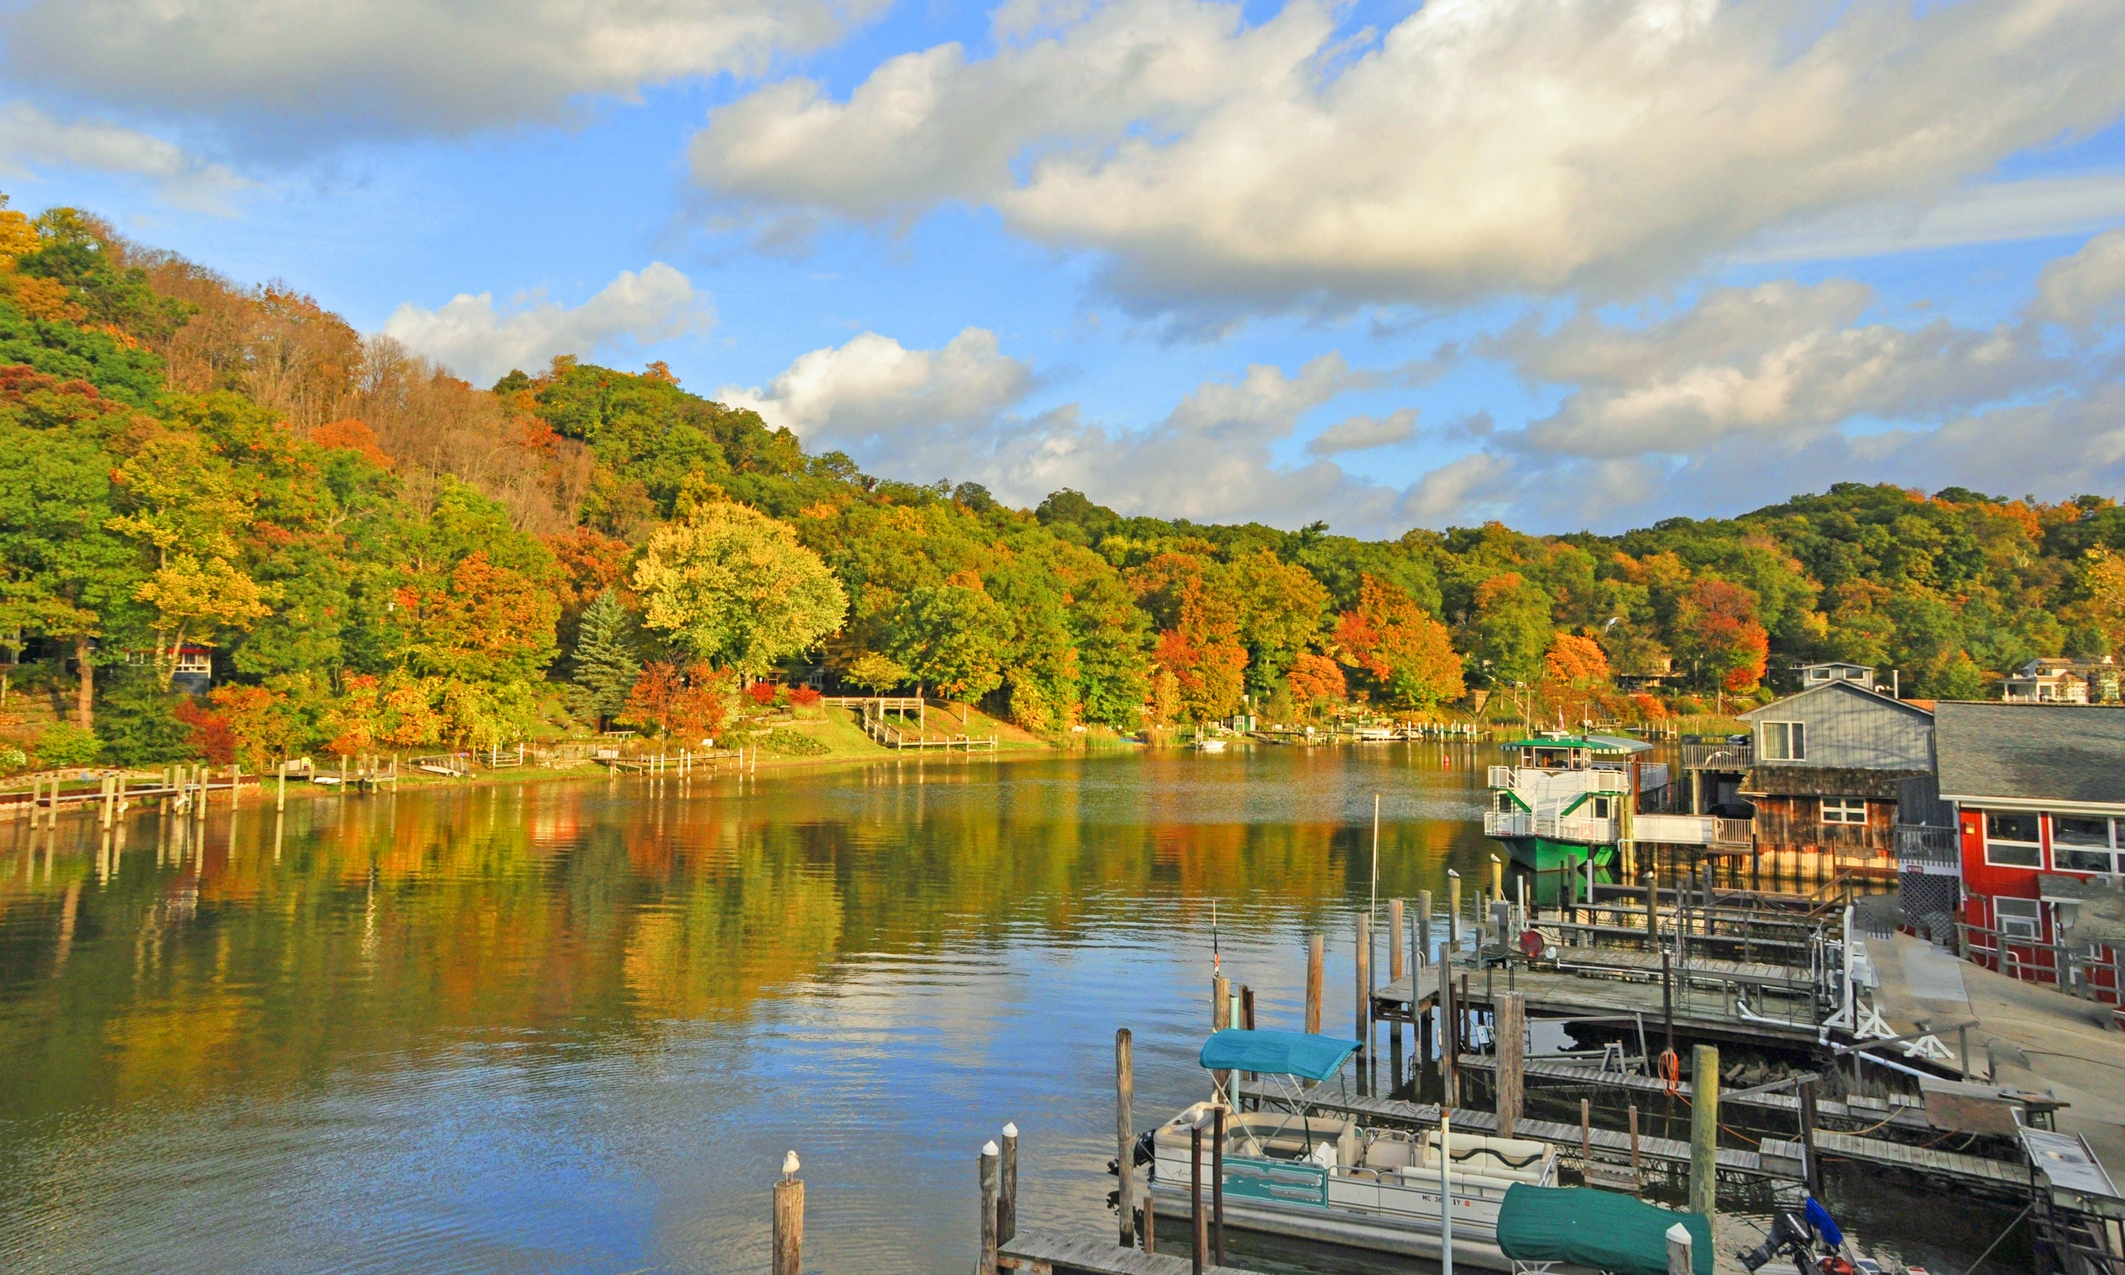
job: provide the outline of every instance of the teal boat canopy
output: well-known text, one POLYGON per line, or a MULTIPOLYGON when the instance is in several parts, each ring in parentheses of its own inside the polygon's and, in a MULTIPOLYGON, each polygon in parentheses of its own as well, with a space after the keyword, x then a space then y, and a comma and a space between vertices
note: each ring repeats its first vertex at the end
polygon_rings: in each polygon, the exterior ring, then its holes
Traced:
POLYGON ((1664 1209, 1621 1194, 1593 1188, 1538 1187, 1516 1182, 1509 1187, 1499 1212, 1496 1233, 1501 1252, 1516 1262, 1562 1262, 1620 1275, 1664 1275, 1668 1271, 1666 1231, 1680 1222, 1691 1234, 1693 1275, 1713 1275, 1713 1239, 1704 1214, 1664 1209))
POLYGON ((1347 1059, 1361 1047, 1359 1041, 1305 1033, 1240 1029, 1218 1030, 1208 1038, 1199 1055, 1200 1066, 1213 1071, 1229 1070, 1288 1075, 1319 1081, 1335 1077, 1347 1059))

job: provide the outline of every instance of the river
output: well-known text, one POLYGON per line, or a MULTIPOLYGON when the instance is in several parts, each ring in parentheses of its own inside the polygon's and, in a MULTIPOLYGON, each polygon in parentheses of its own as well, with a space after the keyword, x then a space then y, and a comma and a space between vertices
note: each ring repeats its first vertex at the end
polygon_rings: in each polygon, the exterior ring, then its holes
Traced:
MULTIPOLYGON (((1113 1031, 1134 1031, 1140 1128, 1200 1096, 1211 961, 1256 990, 1262 1027, 1299 1026, 1307 932, 1328 933, 1328 1029, 1350 1030, 1353 921, 1371 897, 1373 801, 1380 796, 1378 895, 1383 900, 1487 872, 1480 749, 1417 744, 1007 759, 914 760, 744 778, 556 783, 335 796, 214 808, 196 838, 153 811, 133 813, 108 857, 89 819, 64 822, 53 847, 18 822, 0 832, 0 1267, 24 1271, 764 1271, 771 1185, 792 1148, 806 1178, 808 1272, 965 1272, 975 1250, 977 1148, 1008 1120, 1022 1129, 1021 1227, 1111 1233, 1113 1031)), ((2001 1227, 1992 1210, 1947 1210, 1898 1193, 1849 1202, 1879 1247, 1956 1270, 2001 1227)))

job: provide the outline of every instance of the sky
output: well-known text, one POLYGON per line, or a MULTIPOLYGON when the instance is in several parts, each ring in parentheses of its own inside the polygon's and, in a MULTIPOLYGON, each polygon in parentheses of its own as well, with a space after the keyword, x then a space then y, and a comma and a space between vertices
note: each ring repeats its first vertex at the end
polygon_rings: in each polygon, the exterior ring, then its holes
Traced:
POLYGON ((1614 531, 1668 517, 1730 515, 1845 480, 2042 498, 2125 494, 2125 10, 2119 0, 1428 0, 1246 0, 515 0, 17 0, 0 10, 0 186, 22 210, 77 204, 247 285, 276 279, 480 385, 567 354, 629 370, 663 360, 690 390, 745 407, 888 478, 979 483, 1018 506, 1068 486, 1125 513, 1330 528, 1366 538, 1499 519, 1531 532, 1614 531))

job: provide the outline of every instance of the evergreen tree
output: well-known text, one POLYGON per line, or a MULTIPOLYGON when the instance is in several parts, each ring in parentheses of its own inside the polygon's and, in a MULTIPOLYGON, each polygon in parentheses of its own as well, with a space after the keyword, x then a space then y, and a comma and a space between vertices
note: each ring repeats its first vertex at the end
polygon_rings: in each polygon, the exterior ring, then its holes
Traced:
POLYGON ((641 665, 635 654, 633 627, 629 617, 611 589, 606 589, 585 610, 581 618, 578 641, 574 653, 574 682, 583 691, 589 708, 597 715, 600 725, 625 709, 629 693, 641 674, 641 665))

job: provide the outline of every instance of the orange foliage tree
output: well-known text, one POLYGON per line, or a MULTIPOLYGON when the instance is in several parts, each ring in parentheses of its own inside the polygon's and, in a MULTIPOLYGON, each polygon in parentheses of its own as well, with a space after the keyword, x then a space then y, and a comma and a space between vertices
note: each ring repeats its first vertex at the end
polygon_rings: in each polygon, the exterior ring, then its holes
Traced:
POLYGON ((1367 672, 1390 704, 1403 709, 1428 709, 1464 695, 1463 666, 1445 626, 1420 608, 1406 590, 1363 574, 1357 607, 1340 615, 1333 640, 1344 664, 1367 672))
POLYGON ((1347 684, 1341 666, 1328 657, 1305 651, 1295 656, 1286 679, 1296 702, 1312 711, 1342 701, 1347 695, 1347 684))
POLYGON ((1675 619, 1678 651, 1718 685, 1729 691, 1748 691, 1759 684, 1767 666, 1768 635, 1757 619, 1757 598, 1748 588, 1709 576, 1696 581, 1682 597, 1675 619))
POLYGON ((703 661, 683 668, 672 662, 652 662, 646 665, 630 694, 620 720, 655 731, 662 736, 680 739, 711 738, 720 730, 727 715, 727 697, 731 673, 712 669, 703 661))

